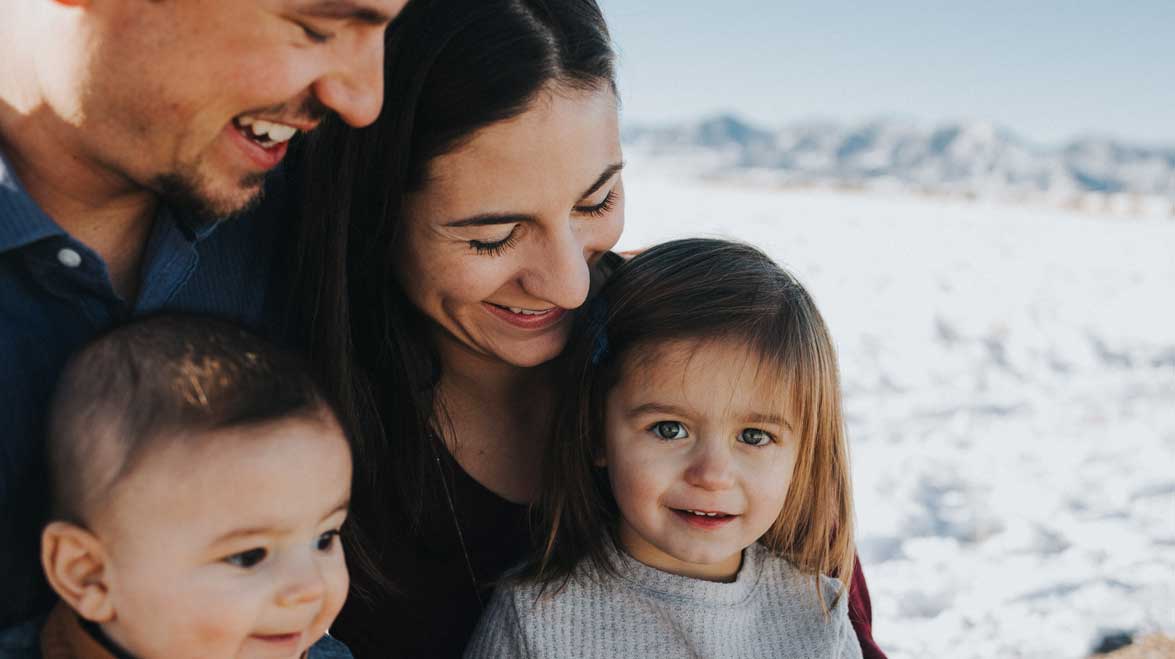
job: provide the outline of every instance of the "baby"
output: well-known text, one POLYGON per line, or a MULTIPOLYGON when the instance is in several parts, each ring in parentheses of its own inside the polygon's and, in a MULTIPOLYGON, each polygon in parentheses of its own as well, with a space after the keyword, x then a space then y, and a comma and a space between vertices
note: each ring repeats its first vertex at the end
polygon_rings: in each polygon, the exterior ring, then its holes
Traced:
POLYGON ((40 655, 45 659, 172 659, 270 657, 332 659, 351 656, 342 644, 324 635, 344 603, 349 581, 339 534, 348 510, 352 469, 350 447, 330 404, 297 359, 228 324, 194 316, 164 315, 122 326, 89 344, 66 366, 50 409, 48 447, 53 519, 42 533, 42 566, 60 600, 40 632, 40 655))

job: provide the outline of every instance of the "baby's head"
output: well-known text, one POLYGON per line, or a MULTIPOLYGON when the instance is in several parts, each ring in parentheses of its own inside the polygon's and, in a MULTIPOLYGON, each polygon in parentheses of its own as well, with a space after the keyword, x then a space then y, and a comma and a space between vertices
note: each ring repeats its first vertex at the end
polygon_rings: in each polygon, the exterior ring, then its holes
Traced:
POLYGON ((48 442, 53 518, 42 534, 42 565, 52 587, 81 617, 99 624, 111 641, 142 659, 212 657, 298 657, 326 631, 347 597, 348 576, 338 535, 349 504, 352 463, 349 445, 332 408, 298 359, 229 324, 194 316, 164 315, 128 324, 92 341, 67 364, 51 406, 48 442))
POLYGON ((851 495, 834 347, 814 302, 796 280, 754 247, 719 240, 689 239, 655 246, 623 265, 605 285, 580 325, 580 342, 569 352, 570 392, 561 405, 541 508, 551 531, 540 573, 545 578, 563 575, 585 556, 607 568, 606 540, 600 540, 599 528, 612 528, 614 541, 639 560, 669 572, 712 580, 731 579, 738 570, 742 550, 758 541, 810 573, 848 572, 852 565, 851 495))

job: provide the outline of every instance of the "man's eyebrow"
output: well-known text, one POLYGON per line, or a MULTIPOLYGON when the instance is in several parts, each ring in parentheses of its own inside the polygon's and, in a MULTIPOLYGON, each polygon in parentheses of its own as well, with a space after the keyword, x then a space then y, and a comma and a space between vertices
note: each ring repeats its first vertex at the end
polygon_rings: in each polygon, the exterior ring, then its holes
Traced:
POLYGON ((582 199, 590 196, 594 193, 617 172, 621 170, 624 166, 624 162, 617 162, 607 167, 599 177, 580 197, 582 199))
POLYGON ((320 0, 299 8, 299 12, 309 16, 327 19, 350 20, 360 23, 373 26, 382 26, 391 22, 393 16, 372 7, 364 5, 353 0, 320 0))
POLYGON ((442 226, 453 228, 476 226, 485 226, 511 224, 536 221, 533 216, 514 213, 495 214, 491 213, 486 213, 444 223, 442 226))

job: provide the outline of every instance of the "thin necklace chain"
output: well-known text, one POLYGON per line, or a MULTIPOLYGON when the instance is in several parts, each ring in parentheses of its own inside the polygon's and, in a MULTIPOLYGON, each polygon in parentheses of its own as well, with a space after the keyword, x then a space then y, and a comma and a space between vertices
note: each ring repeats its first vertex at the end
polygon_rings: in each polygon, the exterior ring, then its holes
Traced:
POLYGON ((484 609, 485 605, 481 597, 480 591, 461 525, 458 518, 453 500, 436 445, 439 440, 438 436, 430 434, 430 444, 445 497, 457 535, 467 571, 474 594, 480 607, 484 609))

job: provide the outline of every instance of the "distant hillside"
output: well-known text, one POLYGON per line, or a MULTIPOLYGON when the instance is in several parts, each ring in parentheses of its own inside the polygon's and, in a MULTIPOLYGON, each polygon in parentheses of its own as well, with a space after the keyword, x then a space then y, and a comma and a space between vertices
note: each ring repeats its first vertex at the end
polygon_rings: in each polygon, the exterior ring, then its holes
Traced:
POLYGON ((706 176, 728 177, 780 185, 821 185, 907 188, 925 192, 982 196, 1045 196, 1061 201, 1092 194, 1140 198, 1167 205, 1175 201, 1175 148, 1133 146, 1106 139, 1086 138, 1055 147, 1038 146, 990 123, 949 124, 930 127, 907 121, 881 120, 855 125, 816 122, 793 124, 776 130, 754 125, 736 116, 722 115, 687 125, 626 126, 623 132, 626 151, 631 155, 654 160, 659 166, 706 176))

